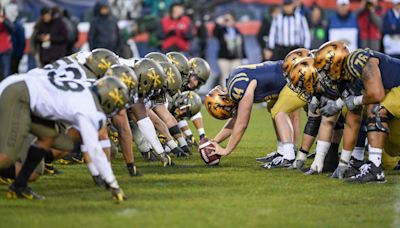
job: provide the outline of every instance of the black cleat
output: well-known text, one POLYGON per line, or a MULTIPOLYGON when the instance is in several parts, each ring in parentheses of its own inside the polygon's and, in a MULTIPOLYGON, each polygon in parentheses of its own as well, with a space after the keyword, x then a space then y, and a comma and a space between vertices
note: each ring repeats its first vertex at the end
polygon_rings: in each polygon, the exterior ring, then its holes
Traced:
POLYGON ((360 169, 365 163, 364 161, 355 159, 356 158, 352 157, 351 158, 349 162, 350 167, 344 172, 343 178, 352 178, 350 177, 355 176, 359 174, 360 174, 360 169))
POLYGON ((96 186, 101 187, 105 187, 106 184, 103 178, 99 175, 95 176, 92 176, 94 182, 96 186))
POLYGON ((346 182, 351 183, 366 183, 371 182, 382 183, 386 182, 384 173, 382 169, 382 166, 377 167, 373 162, 369 161, 364 164, 364 165, 360 167, 360 173, 347 179, 346 182))
POLYGON ((7 186, 11 184, 14 180, 14 179, 7 178, 3 177, 0 177, 0 185, 7 185, 7 186))
MULTIPOLYGON (((177 157, 186 157, 190 156, 189 154, 185 152, 182 148, 178 147, 175 147, 175 148, 171 150, 172 155, 173 154, 177 157)), ((188 148, 187 145, 186 147, 188 148)))
POLYGON ((256 161, 259 162, 264 163, 268 163, 272 162, 275 158, 282 156, 282 155, 277 152, 272 152, 268 154, 264 157, 256 158, 256 161))
POLYGON ((136 176, 142 176, 142 173, 136 168, 137 167, 133 165, 132 167, 128 167, 128 170, 129 174, 131 177, 136 176))
POLYGON ((170 156, 164 152, 164 153, 159 154, 158 157, 159 161, 161 161, 163 167, 172 166, 174 166, 174 164, 170 156))
POLYGON ((10 184, 6 193, 6 197, 9 199, 13 199, 22 198, 30 200, 44 200, 45 198, 45 197, 36 193, 29 187, 28 186, 24 187, 16 187, 13 182, 12 184, 10 184))
POLYGON ((184 152, 190 156, 191 154, 192 156, 191 148, 190 150, 189 146, 185 145, 180 148, 184 151, 184 152))
POLYGON ((294 159, 292 160, 288 160, 283 158, 283 156, 279 156, 272 160, 273 161, 262 166, 261 167, 265 169, 285 168, 288 168, 292 166, 293 165, 294 159))
POLYGON ((55 168, 53 163, 45 163, 45 174, 55 175, 56 174, 62 174, 62 172, 56 168, 55 168))
POLYGON ((152 162, 153 161, 158 161, 157 156, 153 151, 151 148, 149 151, 145 152, 141 152, 142 155, 145 160, 148 161, 152 162))

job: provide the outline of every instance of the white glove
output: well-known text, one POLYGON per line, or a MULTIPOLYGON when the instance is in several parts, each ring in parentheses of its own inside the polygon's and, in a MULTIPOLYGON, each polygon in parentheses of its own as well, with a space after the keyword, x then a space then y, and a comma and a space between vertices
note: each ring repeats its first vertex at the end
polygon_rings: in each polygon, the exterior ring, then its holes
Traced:
POLYGON ((314 96, 313 96, 309 104, 308 105, 308 110, 313 113, 316 113, 316 111, 320 104, 319 100, 314 96))

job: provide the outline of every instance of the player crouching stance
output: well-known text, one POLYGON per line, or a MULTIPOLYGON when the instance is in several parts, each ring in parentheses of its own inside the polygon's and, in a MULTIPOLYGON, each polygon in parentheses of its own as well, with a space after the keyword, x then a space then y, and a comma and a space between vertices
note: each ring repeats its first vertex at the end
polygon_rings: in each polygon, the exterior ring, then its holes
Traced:
POLYGON ((217 154, 223 156, 230 154, 235 148, 240 141, 247 127, 251 114, 252 106, 254 102, 277 100, 271 108, 271 114, 276 126, 278 140, 283 143, 283 154, 275 154, 271 162, 266 163, 263 167, 267 169, 283 167, 290 167, 295 159, 293 139, 293 128, 288 114, 305 105, 306 102, 300 99, 297 93, 296 93, 286 86, 286 81, 283 72, 283 61, 277 61, 275 62, 265 62, 260 64, 241 66, 232 71, 227 81, 227 89, 223 89, 219 86, 210 91, 206 98, 205 105, 210 114, 219 119, 229 119, 224 127, 213 140, 213 144, 216 149, 210 156, 217 154), (217 144, 228 138, 230 137, 227 147, 223 148, 217 144))
MULTIPOLYGON (((20 152, 22 143, 27 137, 31 127, 31 114, 46 120, 66 122, 70 124, 80 131, 81 137, 87 148, 88 154, 108 186, 112 193, 113 198, 118 201, 123 201, 125 196, 116 179, 99 141, 99 132, 106 128, 106 116, 115 113, 124 108, 128 98, 128 91, 126 87, 117 77, 105 77, 97 81, 92 87, 78 80, 71 80, 48 76, 42 76, 30 77, 25 75, 6 78, 0 85, 0 123, 3 129, 0 139, 0 168, 4 169, 12 165, 20 152)), ((28 179, 33 170, 52 146, 57 133, 52 136, 41 137, 37 135, 41 140, 30 147, 24 164, 19 174, 9 187, 7 193, 8 198, 44 199, 44 197, 33 192, 27 185, 28 179)))

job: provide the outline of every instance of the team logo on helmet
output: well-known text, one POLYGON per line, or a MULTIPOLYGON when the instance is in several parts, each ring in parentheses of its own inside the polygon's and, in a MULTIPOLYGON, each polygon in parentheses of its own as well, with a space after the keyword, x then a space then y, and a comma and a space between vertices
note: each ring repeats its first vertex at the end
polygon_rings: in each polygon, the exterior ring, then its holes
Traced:
POLYGON ((176 56, 171 55, 167 55, 167 56, 173 64, 177 66, 180 65, 179 61, 174 57, 176 56))
POLYGON ((161 84, 160 76, 156 73, 154 68, 151 68, 147 74, 148 77, 152 80, 153 80, 154 84, 154 87, 157 87, 158 85, 162 85, 161 84))
POLYGON ((123 73, 122 73, 120 78, 122 82, 124 82, 125 85, 130 89, 135 88, 136 84, 132 79, 132 77, 129 77, 125 72, 123 73))
POLYGON ((105 59, 101 59, 98 65, 98 68, 102 70, 106 70, 110 68, 112 64, 110 61, 106 61, 105 59))
POLYGON ((175 82, 174 76, 175 76, 173 72, 172 67, 169 67, 166 71, 167 78, 168 84, 174 84, 175 82))
POLYGON ((118 89, 116 88, 113 89, 115 90, 110 91, 108 94, 114 101, 117 106, 123 106, 124 104, 124 100, 122 95, 120 94, 118 89))

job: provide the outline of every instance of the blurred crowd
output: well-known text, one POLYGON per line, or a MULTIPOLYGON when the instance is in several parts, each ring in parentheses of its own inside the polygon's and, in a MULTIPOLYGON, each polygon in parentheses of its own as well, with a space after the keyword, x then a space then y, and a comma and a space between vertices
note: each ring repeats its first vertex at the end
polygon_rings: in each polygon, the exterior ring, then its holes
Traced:
MULTIPOLYGON (((392 8, 384 12, 380 7, 377 0, 361 0, 361 5, 357 10, 350 11, 350 0, 336 0, 336 10, 327 11, 317 4, 306 7, 301 0, 283 0, 281 5, 271 5, 264 14, 256 38, 260 53, 246 48, 248 39, 237 26, 238 16, 233 12, 222 12, 216 13, 213 9, 217 6, 233 2, 228 0, 209 1, 139 0, 124 1, 111 0, 98 2, 93 6, 87 41, 89 49, 106 48, 126 58, 143 56, 147 53, 140 52, 135 41, 131 38, 144 33, 148 35, 145 52, 154 51, 179 51, 188 56, 198 56, 212 60, 206 51, 211 39, 218 45, 214 51, 216 58, 210 65, 219 67, 214 74, 214 83, 223 83, 230 70, 238 65, 248 63, 253 55, 261 56, 262 61, 282 59, 287 53, 296 48, 303 47, 313 49, 330 40, 344 40, 352 51, 357 48, 369 48, 380 51, 395 57, 400 57, 400 0, 392 0, 393 4, 392 8), (121 19, 129 22, 121 26, 121 19), (206 26, 212 21, 213 26, 206 26)), ((76 46, 79 36, 78 25, 80 21, 73 13, 63 9, 59 6, 41 8, 39 19, 35 23, 29 44, 30 66, 41 66, 77 51, 76 46)), ((18 67, 25 50, 26 40, 23 23, 18 15, 18 4, 11 1, 1 6, 0 23, 0 72, 2 77, 18 72, 18 67)))

